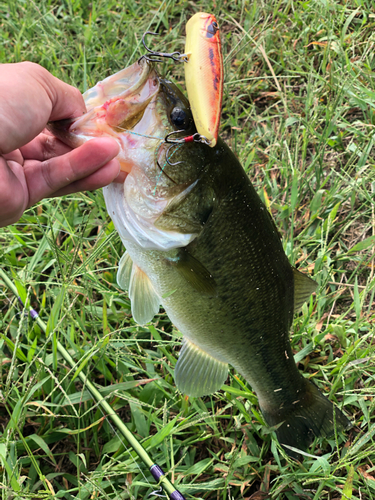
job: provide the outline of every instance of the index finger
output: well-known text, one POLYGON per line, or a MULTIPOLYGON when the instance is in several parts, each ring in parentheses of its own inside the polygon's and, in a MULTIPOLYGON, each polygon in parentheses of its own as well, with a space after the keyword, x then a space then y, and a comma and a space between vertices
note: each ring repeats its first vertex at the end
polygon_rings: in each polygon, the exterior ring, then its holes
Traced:
POLYGON ((8 153, 23 146, 28 143, 42 131, 49 120, 58 120, 82 115, 86 110, 83 98, 79 90, 59 80, 42 67, 34 63, 24 62, 25 63, 7 64, 1 65, 0 78, 0 114, 1 118, 0 137, 0 154, 8 153))
POLYGON ((86 112, 86 107, 82 95, 78 89, 68 84, 57 78, 47 71, 46 69, 44 75, 42 72, 40 82, 49 96, 52 104, 52 109, 47 121, 54 121, 69 118, 74 118, 80 116, 86 112))

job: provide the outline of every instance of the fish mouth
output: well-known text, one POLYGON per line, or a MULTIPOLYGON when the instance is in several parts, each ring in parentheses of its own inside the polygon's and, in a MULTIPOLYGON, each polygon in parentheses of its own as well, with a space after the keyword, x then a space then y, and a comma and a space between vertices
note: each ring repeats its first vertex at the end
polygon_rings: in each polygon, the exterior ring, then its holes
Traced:
POLYGON ((58 138, 73 148, 97 137, 111 137, 117 141, 121 149, 117 157, 122 171, 116 180, 103 189, 107 209, 123 241, 135 243, 143 248, 151 249, 166 250, 187 245, 196 235, 172 229, 157 228, 155 224, 173 198, 188 187, 192 183, 179 182, 168 175, 169 167, 174 168, 174 164, 167 161, 167 155, 171 144, 165 142, 166 135, 178 125, 170 118, 174 108, 181 112, 181 107, 187 110, 183 121, 185 128, 177 136, 188 133, 193 125, 188 102, 181 92, 170 82, 160 79, 152 64, 144 59, 100 82, 83 94, 88 112, 78 118, 49 123, 48 128, 58 138))
POLYGON ((150 115, 147 120, 143 120, 146 111, 150 104, 160 91, 160 80, 152 64, 145 60, 142 60, 97 83, 93 88, 86 91, 83 95, 87 110, 85 114, 78 118, 49 122, 47 128, 52 134, 71 147, 75 148, 94 138, 103 136, 112 137, 119 143, 120 147, 118 158, 122 170, 129 173, 134 165, 134 150, 140 147, 139 143, 149 131, 151 135, 150 124, 155 130, 155 121, 159 122, 155 113, 150 122, 150 115))

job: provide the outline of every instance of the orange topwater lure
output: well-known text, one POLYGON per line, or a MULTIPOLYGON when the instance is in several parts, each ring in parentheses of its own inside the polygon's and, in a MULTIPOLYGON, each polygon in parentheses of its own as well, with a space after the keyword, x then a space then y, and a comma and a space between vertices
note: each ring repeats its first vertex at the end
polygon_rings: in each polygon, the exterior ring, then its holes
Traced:
POLYGON ((186 86, 191 108, 197 131, 203 136, 208 139, 210 147, 214 147, 217 142, 221 111, 223 90, 223 65, 219 27, 215 17, 211 14, 203 13, 196 13, 188 22, 186 26, 186 38, 185 53, 189 60, 185 64, 185 72, 186 86))

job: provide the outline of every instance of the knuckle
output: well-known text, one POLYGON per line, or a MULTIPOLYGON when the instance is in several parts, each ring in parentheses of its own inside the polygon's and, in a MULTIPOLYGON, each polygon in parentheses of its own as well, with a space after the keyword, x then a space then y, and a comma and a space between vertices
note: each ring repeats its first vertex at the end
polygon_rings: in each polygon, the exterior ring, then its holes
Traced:
POLYGON ((56 187, 52 177, 52 173, 51 162, 50 160, 45 160, 42 164, 42 168, 41 170, 43 177, 45 183, 50 191, 52 192, 56 190, 56 187))
POLYGON ((66 160, 65 179, 65 184, 68 184, 75 181, 76 180, 76 176, 74 166, 72 160, 72 154, 67 154, 66 156, 66 160))
POLYGON ((22 64, 29 78, 31 78, 41 86, 47 94, 52 104, 55 100, 55 90, 53 82, 53 77, 49 71, 42 66, 36 63, 28 61, 25 61, 19 64, 22 64))
POLYGON ((48 71, 40 65, 36 63, 28 61, 25 61, 20 63, 25 71, 33 75, 35 74, 39 75, 43 75, 48 71))
POLYGON ((68 85, 71 101, 75 103, 75 107, 77 110, 76 114, 78 116, 84 113, 86 109, 86 108, 83 97, 79 89, 73 86, 69 85, 68 85))
POLYGON ((72 90, 72 92, 74 96, 77 100, 83 100, 82 95, 79 89, 73 86, 70 86, 72 90))
POLYGON ((56 158, 48 159, 42 162, 42 173, 44 181, 50 193, 53 193, 75 181, 74 165, 73 165, 71 156, 69 153, 58 159, 56 158))

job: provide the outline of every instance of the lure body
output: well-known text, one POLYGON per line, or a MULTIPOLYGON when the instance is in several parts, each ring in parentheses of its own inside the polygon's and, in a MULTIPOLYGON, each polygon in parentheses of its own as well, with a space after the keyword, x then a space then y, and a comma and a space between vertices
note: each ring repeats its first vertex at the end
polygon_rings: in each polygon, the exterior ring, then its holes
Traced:
POLYGON ((186 39, 185 52, 189 60, 185 64, 185 77, 188 96, 197 131, 209 140, 211 148, 216 145, 220 120, 223 90, 223 64, 219 28, 215 16, 205 13, 196 13, 188 22, 186 26, 186 39))

